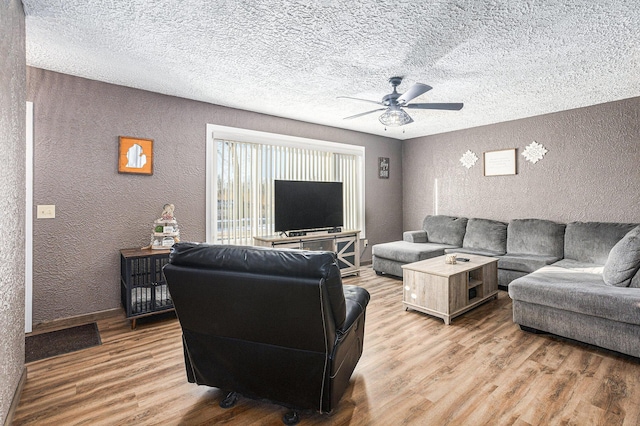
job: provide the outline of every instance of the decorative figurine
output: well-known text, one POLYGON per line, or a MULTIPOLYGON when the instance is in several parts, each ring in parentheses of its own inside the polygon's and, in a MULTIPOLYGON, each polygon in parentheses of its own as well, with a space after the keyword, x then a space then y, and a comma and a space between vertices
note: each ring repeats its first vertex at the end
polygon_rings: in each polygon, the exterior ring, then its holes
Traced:
POLYGON ((163 212, 162 210, 161 218, 164 220, 170 220, 174 219, 174 214, 175 206, 172 204, 165 204, 163 207, 163 212))
POLYGON ((179 229, 174 215, 175 205, 167 203, 163 207, 160 219, 155 219, 151 235, 151 241, 149 245, 142 248, 143 249, 167 249, 173 246, 173 244, 180 241, 179 234, 179 229))

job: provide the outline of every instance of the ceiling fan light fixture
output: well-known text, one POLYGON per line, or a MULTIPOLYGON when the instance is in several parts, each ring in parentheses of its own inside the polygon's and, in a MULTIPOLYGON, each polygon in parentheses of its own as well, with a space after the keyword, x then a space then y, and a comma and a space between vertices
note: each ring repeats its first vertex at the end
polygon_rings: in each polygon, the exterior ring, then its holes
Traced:
POLYGON ((405 125, 414 121, 405 111, 400 108, 393 109, 391 108, 385 111, 381 116, 380 114, 379 120, 383 125, 391 127, 397 127, 405 125))

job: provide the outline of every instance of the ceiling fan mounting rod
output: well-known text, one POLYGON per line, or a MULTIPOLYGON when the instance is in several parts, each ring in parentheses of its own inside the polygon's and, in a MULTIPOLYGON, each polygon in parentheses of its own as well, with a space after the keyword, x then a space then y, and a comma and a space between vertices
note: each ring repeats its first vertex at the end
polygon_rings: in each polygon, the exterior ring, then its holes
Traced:
POLYGON ((397 77, 393 77, 389 78, 389 81, 395 90, 396 87, 401 84, 403 77, 401 77, 395 76, 397 77))

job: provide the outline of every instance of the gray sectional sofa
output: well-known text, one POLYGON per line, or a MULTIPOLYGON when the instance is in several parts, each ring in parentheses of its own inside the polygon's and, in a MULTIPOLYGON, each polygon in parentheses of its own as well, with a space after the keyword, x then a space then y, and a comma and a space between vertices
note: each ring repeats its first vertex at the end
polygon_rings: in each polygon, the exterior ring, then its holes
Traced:
POLYGON ((456 217, 440 215, 424 217, 422 230, 404 232, 402 241, 377 244, 372 247, 372 259, 373 269, 377 272, 402 277, 402 265, 449 253, 464 253, 498 257, 498 283, 501 288, 506 288, 513 279, 523 276, 541 267, 562 259, 563 255, 565 225, 542 219, 515 219, 507 223, 488 219, 456 217))
POLYGON ((422 230, 405 232, 402 241, 373 245, 373 269, 380 274, 402 275, 401 265, 448 253, 468 253, 498 257, 498 280, 500 288, 507 289, 513 302, 513 320, 525 330, 547 332, 599 346, 640 358, 640 225, 629 223, 578 222, 563 224, 541 219, 514 219, 507 223, 485 219, 470 219, 445 216, 429 216, 424 219, 422 230))

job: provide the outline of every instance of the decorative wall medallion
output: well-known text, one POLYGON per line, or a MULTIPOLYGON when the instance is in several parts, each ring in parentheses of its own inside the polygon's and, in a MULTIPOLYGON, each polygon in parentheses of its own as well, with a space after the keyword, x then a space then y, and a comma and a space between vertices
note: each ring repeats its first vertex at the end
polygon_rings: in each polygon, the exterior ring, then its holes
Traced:
POLYGON ((536 163, 543 158, 543 157, 548 151, 544 146, 534 141, 526 147, 522 155, 526 158, 526 160, 532 163, 536 163))
POLYGON ((469 150, 464 154, 463 154, 459 161, 463 164, 462 165, 468 169, 475 165, 476 161, 477 162, 478 158, 475 153, 469 150))

